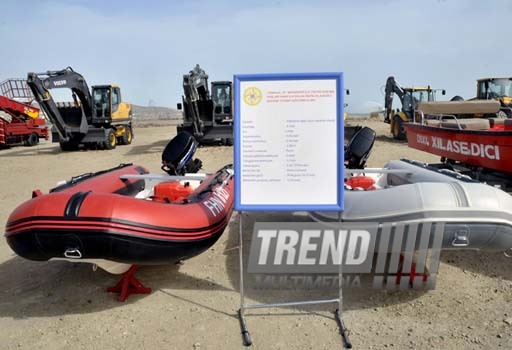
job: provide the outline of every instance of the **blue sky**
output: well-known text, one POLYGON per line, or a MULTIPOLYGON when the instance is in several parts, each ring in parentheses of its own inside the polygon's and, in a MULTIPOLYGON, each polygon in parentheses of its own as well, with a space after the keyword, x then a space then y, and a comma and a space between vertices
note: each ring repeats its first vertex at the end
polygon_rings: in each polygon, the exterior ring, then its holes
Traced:
POLYGON ((0 33, 1 51, 0 80, 12 77, 25 77, 27 72, 59 69, 70 65, 85 76, 90 85, 114 82, 122 86, 124 100, 146 106, 151 99, 158 105, 174 107, 180 100, 182 75, 198 63, 207 71, 213 80, 230 80, 235 73, 259 73, 344 71, 345 84, 352 92, 347 98, 350 112, 364 112, 384 102, 381 89, 388 75, 394 75, 402 85, 430 85, 447 90, 447 98, 457 94, 467 98, 474 97, 477 78, 489 76, 512 76, 510 39, 512 11, 512 0, 435 0, 285 1, 238 1, 234 0, 212 1, 132 1, 68 0, 44 1, 2 0, 0 4, 0 33))

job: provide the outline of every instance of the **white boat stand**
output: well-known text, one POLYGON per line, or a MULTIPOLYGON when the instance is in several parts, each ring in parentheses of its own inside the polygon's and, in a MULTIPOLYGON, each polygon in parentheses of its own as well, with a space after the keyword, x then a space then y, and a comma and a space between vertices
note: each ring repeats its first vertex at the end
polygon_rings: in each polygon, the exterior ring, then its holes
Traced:
POLYGON ((348 336, 348 330, 345 325, 342 316, 343 304, 342 281, 342 265, 340 262, 339 277, 338 275, 339 287, 339 294, 338 298, 331 299, 309 300, 293 302, 270 303, 254 304, 245 304, 244 286, 243 245, 243 229, 242 224, 243 212, 239 212, 239 243, 238 247, 239 255, 239 265, 240 269, 239 273, 240 277, 240 307, 237 312, 240 324, 241 332, 244 346, 251 346, 253 342, 248 328, 245 316, 245 311, 252 309, 276 308, 283 307, 290 307, 302 305, 337 304, 337 308, 334 312, 334 316, 339 328, 340 333, 342 337, 343 344, 346 349, 352 349, 352 344, 348 336))

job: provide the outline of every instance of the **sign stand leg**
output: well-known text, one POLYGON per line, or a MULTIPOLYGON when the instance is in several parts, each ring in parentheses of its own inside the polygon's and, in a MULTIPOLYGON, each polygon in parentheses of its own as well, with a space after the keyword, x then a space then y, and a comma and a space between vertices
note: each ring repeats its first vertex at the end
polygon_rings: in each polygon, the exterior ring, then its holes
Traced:
MULTIPOLYGON (((350 349, 352 348, 352 344, 348 336, 348 330, 344 323, 342 315, 343 311, 343 266, 342 255, 340 255, 339 268, 339 274, 338 278, 339 284, 338 309, 335 312, 335 318, 338 324, 342 338, 345 348, 350 349)), ((341 226, 342 220, 342 216, 340 211, 339 215, 339 223, 341 226)))
POLYGON ((240 286, 240 307, 238 311, 238 315, 240 323, 241 332, 243 339, 243 344, 246 346, 252 346, 252 341, 247 325, 244 314, 245 310, 244 290, 243 265, 243 236, 242 219, 243 213, 239 211, 239 233, 238 237, 239 241, 238 250, 239 250, 240 286))
POLYGON ((344 348, 348 349, 352 349, 352 344, 348 336, 348 331, 343 321, 342 314, 343 299, 342 290, 342 266, 340 262, 339 277, 339 293, 338 298, 334 299, 312 300, 293 302, 286 302, 267 304, 261 304, 245 305, 244 283, 243 272, 244 272, 243 263, 243 229, 242 225, 243 219, 243 213, 239 211, 239 232, 238 236, 239 242, 238 249, 239 253, 240 293, 240 307, 238 310, 237 315, 239 319, 240 327, 244 346, 251 346, 253 342, 249 331, 245 317, 245 311, 251 309, 259 309, 281 307, 286 307, 304 305, 315 305, 331 303, 337 303, 339 307, 335 310, 334 315, 342 337, 344 348))

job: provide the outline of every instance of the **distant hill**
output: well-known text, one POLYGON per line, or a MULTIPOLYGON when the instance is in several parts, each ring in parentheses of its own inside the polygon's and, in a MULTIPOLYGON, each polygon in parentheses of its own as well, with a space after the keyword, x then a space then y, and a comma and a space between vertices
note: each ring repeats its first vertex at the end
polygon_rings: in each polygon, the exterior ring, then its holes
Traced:
POLYGON ((134 124, 141 126, 147 124, 155 124, 155 122, 159 124, 177 124, 181 122, 182 118, 182 112, 172 108, 162 107, 152 107, 154 106, 147 107, 135 105, 132 105, 133 114, 133 118, 134 124))

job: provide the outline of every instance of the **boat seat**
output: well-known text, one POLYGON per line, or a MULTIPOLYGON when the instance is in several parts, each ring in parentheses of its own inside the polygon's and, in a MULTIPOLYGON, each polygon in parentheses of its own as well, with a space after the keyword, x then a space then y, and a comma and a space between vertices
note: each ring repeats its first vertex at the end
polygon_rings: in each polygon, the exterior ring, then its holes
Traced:
POLYGON ((439 127, 441 123, 441 121, 437 119, 427 119, 429 120, 425 120, 426 125, 431 126, 439 127))
POLYGON ((350 169, 360 169, 364 168, 364 167, 373 147, 376 137, 376 132, 372 129, 368 127, 364 127, 354 134, 354 135, 347 146, 345 150, 345 166, 350 169))
POLYGON ((464 130, 489 130, 490 126, 489 120, 485 119, 476 119, 470 118, 472 119, 457 119, 457 121, 453 120, 445 120, 441 121, 440 126, 446 128, 459 129, 459 125, 464 130))
POLYGON ((202 167, 202 162, 198 159, 193 159, 193 156, 197 148, 197 142, 193 136, 186 132, 181 132, 168 142, 162 154, 162 169, 170 175, 183 175, 186 173, 195 173, 202 167))

